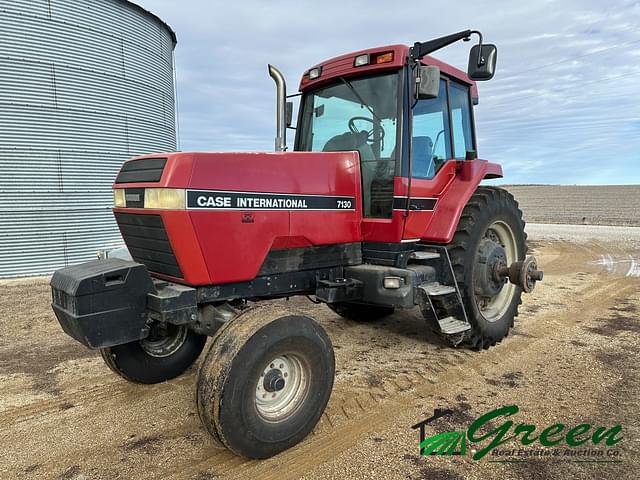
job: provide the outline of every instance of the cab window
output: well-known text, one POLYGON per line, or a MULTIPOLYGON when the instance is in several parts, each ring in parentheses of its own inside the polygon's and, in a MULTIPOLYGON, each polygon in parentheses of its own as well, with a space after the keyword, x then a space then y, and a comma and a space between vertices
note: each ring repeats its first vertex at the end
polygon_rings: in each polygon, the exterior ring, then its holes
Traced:
POLYGON ((331 84, 306 93, 301 103, 300 126, 297 133, 296 149, 300 151, 330 152, 341 151, 358 151, 360 159, 362 178, 364 217, 391 218, 393 208, 393 180, 395 172, 397 154, 396 149, 398 127, 397 123, 398 107, 399 72, 393 72, 356 78, 340 78, 331 84))
POLYGON ((412 177, 431 179, 438 170, 448 159, 452 158, 447 95, 447 82, 441 79, 438 97, 434 99, 427 99, 419 100, 413 110, 412 141, 412 177))
POLYGON ((469 88, 451 81, 449 84, 449 92, 451 107, 451 113, 453 136, 454 154, 454 158, 459 159, 465 159, 467 151, 474 150, 471 122, 471 114, 469 96, 469 88))

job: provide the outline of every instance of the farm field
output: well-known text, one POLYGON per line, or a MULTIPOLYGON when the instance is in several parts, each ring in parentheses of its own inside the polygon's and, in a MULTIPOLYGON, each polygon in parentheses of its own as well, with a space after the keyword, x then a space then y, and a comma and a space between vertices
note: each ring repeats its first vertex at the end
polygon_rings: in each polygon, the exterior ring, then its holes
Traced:
POLYGON ((604 186, 528 185, 505 185, 504 187, 512 193, 518 201, 527 221, 536 223, 606 225, 619 225, 640 226, 640 185, 604 186))

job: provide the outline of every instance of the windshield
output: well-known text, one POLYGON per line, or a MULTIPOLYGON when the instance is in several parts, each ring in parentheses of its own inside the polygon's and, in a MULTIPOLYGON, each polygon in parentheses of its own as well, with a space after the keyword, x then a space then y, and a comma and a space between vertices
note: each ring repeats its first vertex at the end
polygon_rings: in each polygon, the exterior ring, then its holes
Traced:
POLYGON ((360 155, 363 183, 365 216, 380 217, 391 217, 393 193, 393 177, 395 172, 398 102, 398 72, 354 79, 339 78, 334 84, 316 90, 304 96, 298 134, 297 151, 358 151, 360 155))

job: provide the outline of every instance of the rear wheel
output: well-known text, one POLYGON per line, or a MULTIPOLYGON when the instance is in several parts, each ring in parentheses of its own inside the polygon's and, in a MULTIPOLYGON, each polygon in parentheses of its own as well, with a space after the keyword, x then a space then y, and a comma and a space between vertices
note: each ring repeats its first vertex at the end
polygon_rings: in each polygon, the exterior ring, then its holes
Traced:
POLYGON ((322 327, 310 318, 270 307, 258 307, 242 314, 225 325, 216 337, 200 368, 197 387, 197 405, 201 420, 219 446, 227 447, 236 454, 251 458, 267 458, 295 445, 309 434, 324 411, 332 390, 335 368, 333 349, 330 340, 322 327))
POLYGON ((522 288, 508 282, 505 278, 497 275, 497 269, 525 259, 527 248, 523 217, 517 203, 511 194, 502 189, 493 187, 479 187, 464 208, 459 224, 453 239, 448 248, 450 257, 469 321, 472 326, 467 342, 474 348, 488 348, 494 345, 507 335, 518 313, 518 306, 521 302, 522 288))
POLYGON ((143 340, 106 348, 100 350, 103 359, 108 366, 116 373, 129 381, 147 384, 157 383, 177 377, 193 364, 203 349, 207 339, 205 335, 198 334, 189 329, 184 325, 177 325, 156 322, 151 327, 149 336, 143 340))
POLYGON ((379 320, 394 313, 395 308, 391 307, 345 302, 340 303, 328 304, 327 305, 330 309, 344 318, 359 322, 371 322, 379 320))

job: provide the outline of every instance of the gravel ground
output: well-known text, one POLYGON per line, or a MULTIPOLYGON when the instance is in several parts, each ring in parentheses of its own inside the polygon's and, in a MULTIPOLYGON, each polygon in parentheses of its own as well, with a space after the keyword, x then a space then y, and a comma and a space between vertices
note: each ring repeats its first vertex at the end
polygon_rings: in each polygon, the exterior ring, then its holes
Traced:
MULTIPOLYGON (((531 246, 545 272, 545 279, 531 295, 526 296, 512 334, 496 347, 480 352, 452 348, 428 333, 418 311, 401 311, 376 324, 361 324, 344 320, 325 307, 296 298, 286 305, 314 317, 325 327, 334 343, 338 370, 332 399, 314 433, 298 446, 267 461, 249 461, 214 448, 196 414, 194 399, 195 367, 178 379, 152 386, 133 385, 110 373, 99 357, 64 335, 49 308, 50 294, 46 279, 2 282, 0 345, 0 479, 47 478, 70 480, 147 478, 208 480, 215 479, 326 479, 599 478, 636 479, 640 470, 639 374, 640 350, 640 279, 627 275, 626 259, 640 257, 640 229, 605 229, 528 225, 531 246), (432 415, 437 407, 452 411, 432 424, 432 433, 466 429, 475 418, 495 408, 515 404, 521 409, 514 421, 535 424, 538 430, 552 424, 608 426, 622 424, 624 438, 614 449, 622 463, 575 463, 576 457, 561 458, 529 457, 519 463, 495 463, 493 455, 476 462, 468 456, 422 458, 418 453, 418 434, 410 426, 432 415)), ((541 449, 536 443, 523 449, 529 452, 541 449)))
MULTIPOLYGON (((617 245, 619 249, 628 250, 635 250, 640 249, 640 229, 636 227, 589 225, 575 225, 541 224, 530 223, 526 225, 526 231, 531 239, 538 240, 543 240, 564 241, 582 244, 587 243, 599 243, 604 245, 611 244, 617 245)), ((640 217, 640 209, 638 214, 640 217)))

